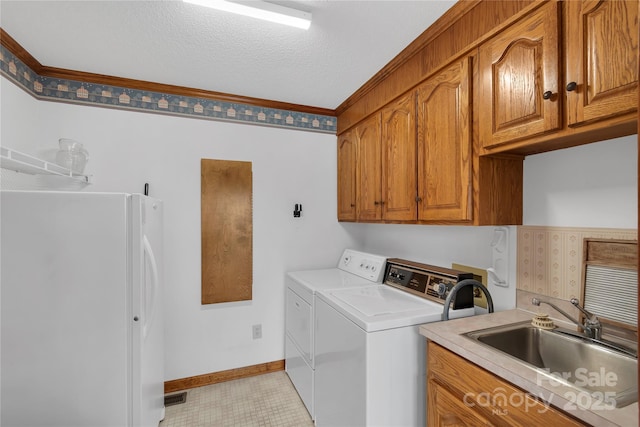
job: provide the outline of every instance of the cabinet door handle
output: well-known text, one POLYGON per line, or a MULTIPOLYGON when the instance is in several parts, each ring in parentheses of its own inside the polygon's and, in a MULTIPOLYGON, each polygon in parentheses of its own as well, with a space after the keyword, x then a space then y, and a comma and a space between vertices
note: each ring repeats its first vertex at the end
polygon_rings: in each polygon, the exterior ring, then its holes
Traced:
POLYGON ((380 203, 381 202, 375 201, 374 200, 374 205, 379 205, 380 203))
POLYGON ((356 204, 352 203, 351 202, 350 207, 355 207, 355 205, 356 204))
POLYGON ((576 90, 577 88, 577 83, 575 82, 571 82, 567 84, 566 89, 567 91, 571 92, 576 90))
POLYGON ((543 94, 543 99, 548 100, 553 96, 553 93, 550 91, 545 91, 543 94))
POLYGON ((422 198, 418 196, 417 196, 415 200, 416 200, 417 203, 422 202, 422 198))

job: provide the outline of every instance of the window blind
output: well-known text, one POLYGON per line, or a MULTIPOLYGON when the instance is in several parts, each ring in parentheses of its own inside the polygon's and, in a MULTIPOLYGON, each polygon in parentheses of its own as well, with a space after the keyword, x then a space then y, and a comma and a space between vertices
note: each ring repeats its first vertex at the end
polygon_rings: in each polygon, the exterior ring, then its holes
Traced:
POLYGON ((616 267, 596 265, 586 265, 584 306, 589 311, 600 317, 636 326, 637 322, 637 290, 638 276, 637 271, 616 267))

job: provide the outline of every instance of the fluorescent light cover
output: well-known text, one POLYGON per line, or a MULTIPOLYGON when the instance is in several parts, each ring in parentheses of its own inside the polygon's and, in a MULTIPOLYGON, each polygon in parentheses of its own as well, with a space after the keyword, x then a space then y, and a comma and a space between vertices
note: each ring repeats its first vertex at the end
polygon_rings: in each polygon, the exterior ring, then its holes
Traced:
POLYGON ((312 14, 309 13, 270 3, 259 0, 253 0, 241 3, 224 0, 182 0, 185 2, 251 17, 304 29, 310 28, 312 14))

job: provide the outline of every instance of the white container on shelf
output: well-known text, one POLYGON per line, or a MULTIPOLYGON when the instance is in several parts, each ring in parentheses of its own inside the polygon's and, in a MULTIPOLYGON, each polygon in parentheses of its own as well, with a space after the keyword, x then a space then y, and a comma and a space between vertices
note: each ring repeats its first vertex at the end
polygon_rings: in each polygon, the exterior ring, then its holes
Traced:
POLYGON ((72 171, 73 173, 82 174, 89 157, 88 153, 80 142, 71 139, 63 138, 59 138, 59 144, 60 148, 56 154, 56 163, 61 166, 72 171))

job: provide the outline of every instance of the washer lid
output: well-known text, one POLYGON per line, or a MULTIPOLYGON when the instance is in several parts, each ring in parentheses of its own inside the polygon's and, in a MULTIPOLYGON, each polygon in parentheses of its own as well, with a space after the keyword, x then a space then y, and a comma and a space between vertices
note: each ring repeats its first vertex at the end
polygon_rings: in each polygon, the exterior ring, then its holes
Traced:
POLYGON ((332 293, 335 297, 354 308, 366 316, 377 316, 385 314, 390 314, 416 310, 429 310, 431 307, 435 313, 442 313, 442 306, 405 294, 384 286, 372 286, 372 287, 352 289, 332 293))
POLYGON ((376 283, 369 280, 342 270, 337 268, 330 268, 332 269, 313 270, 297 271, 288 273, 288 277, 303 286, 307 288, 314 293, 318 290, 349 288, 357 286, 375 285, 376 283))
MULTIPOLYGON (((326 290, 318 291, 316 295, 321 301, 326 303, 337 311, 336 315, 341 315, 350 320, 366 332, 372 332, 436 322, 441 320, 443 305, 423 298, 418 297, 386 285, 375 285, 359 288, 326 290)), ((450 310, 450 318, 465 317, 475 314, 473 307, 468 309, 450 310)))

